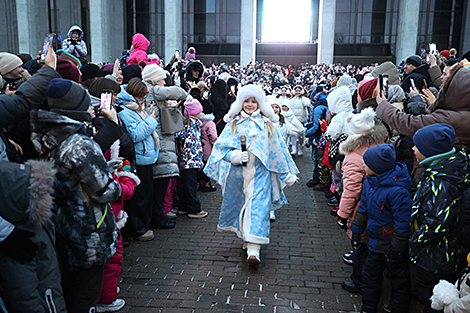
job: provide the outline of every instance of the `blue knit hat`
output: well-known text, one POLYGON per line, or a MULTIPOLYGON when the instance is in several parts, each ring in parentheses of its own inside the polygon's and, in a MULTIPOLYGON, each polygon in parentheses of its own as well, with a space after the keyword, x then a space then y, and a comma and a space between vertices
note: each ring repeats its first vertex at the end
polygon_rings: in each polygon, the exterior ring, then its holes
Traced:
POLYGON ((455 132, 454 128, 450 125, 441 123, 437 123, 422 128, 417 131, 413 137, 414 144, 423 156, 428 157, 448 152, 454 147, 455 141, 455 132))
POLYGON ((396 159, 394 147, 390 144, 381 144, 370 148, 366 150, 363 156, 364 163, 374 172, 380 175, 381 174, 386 172, 394 168, 396 159))
POLYGON ((91 100, 86 90, 80 85, 73 81, 60 78, 56 78, 51 80, 46 91, 50 111, 56 113, 64 115, 76 120, 83 121, 88 121, 91 119, 91 115, 87 111, 91 104, 91 100))

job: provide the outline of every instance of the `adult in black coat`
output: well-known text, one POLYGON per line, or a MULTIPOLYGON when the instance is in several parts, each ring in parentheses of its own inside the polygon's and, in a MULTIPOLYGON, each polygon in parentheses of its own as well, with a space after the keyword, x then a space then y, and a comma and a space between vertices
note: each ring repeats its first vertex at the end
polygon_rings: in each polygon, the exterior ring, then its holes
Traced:
POLYGON ((212 88, 211 93, 210 100, 214 107, 214 114, 215 118, 214 121, 216 125, 218 135, 220 135, 224 128, 226 124, 223 120, 223 117, 229 112, 230 106, 227 101, 226 92, 226 84, 224 80, 218 79, 212 88))
POLYGON ((428 88, 433 86, 432 80, 428 72, 430 68, 428 64, 422 64, 421 57, 416 55, 414 55, 407 58, 405 62, 404 68, 405 74, 404 78, 401 84, 402 89, 409 94, 412 85, 411 80, 412 78, 416 86, 421 91, 424 87, 428 88))

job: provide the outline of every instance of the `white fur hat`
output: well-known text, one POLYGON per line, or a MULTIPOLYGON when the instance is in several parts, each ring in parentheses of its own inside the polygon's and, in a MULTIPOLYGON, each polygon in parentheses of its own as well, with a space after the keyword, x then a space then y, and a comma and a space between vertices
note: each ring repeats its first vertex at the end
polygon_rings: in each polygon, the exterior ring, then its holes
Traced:
POLYGON ((276 96, 272 95, 266 97, 266 103, 267 105, 272 106, 274 104, 279 105, 277 106, 281 107, 281 101, 279 101, 279 100, 276 96))
POLYGON ((154 64, 150 64, 145 66, 144 70, 142 72, 142 77, 143 81, 148 81, 152 83, 152 84, 156 84, 158 80, 165 79, 166 75, 164 71, 159 65, 154 64))
POLYGON ((221 73, 218 78, 226 82, 227 84, 228 79, 231 77, 229 73, 225 72, 223 73, 221 73))
POLYGON ((345 124, 345 131, 349 137, 357 137, 371 133, 374 129, 375 125, 375 111, 370 107, 361 111, 361 113, 355 114, 351 113, 346 117, 345 124))
POLYGON ((263 115, 269 119, 273 122, 278 122, 279 118, 274 112, 270 105, 265 102, 265 94, 263 90, 260 86, 251 84, 243 87, 238 92, 236 100, 232 104, 228 113, 225 115, 224 120, 227 123, 231 122, 240 112, 242 110, 243 102, 247 99, 254 97, 258 103, 259 108, 263 115))

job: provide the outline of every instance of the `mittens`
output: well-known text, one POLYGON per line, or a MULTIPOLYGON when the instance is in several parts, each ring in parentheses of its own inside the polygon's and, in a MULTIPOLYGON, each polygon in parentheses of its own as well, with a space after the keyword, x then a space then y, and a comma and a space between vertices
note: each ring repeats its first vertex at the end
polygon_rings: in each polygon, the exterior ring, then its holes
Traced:
POLYGON ((285 183, 289 186, 291 186, 295 184, 297 181, 298 183, 299 178, 295 175, 291 173, 289 173, 285 179, 282 181, 285 183))

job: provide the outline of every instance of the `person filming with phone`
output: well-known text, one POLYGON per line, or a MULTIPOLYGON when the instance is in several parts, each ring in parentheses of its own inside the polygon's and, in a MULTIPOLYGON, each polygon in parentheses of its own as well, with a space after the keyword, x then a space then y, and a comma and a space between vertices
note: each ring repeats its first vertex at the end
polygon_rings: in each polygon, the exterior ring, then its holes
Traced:
POLYGON ((404 78, 401 84, 402 89, 407 93, 409 93, 412 86, 411 80, 413 79, 416 84, 416 86, 420 91, 423 87, 427 88, 433 86, 432 80, 428 72, 430 68, 428 64, 423 64, 420 56, 416 55, 412 55, 407 58, 405 62, 404 69, 404 78))
POLYGON ((67 52, 73 55, 82 60, 87 56, 87 49, 85 41, 83 39, 84 34, 82 29, 79 26, 75 25, 69 29, 68 34, 69 38, 65 39, 62 43, 62 49, 67 52))

